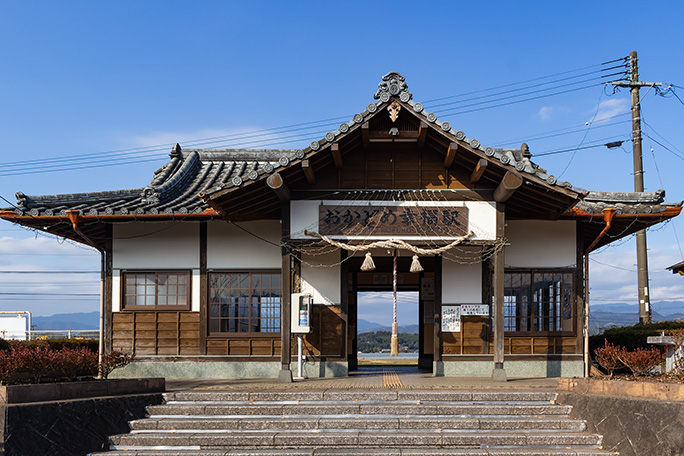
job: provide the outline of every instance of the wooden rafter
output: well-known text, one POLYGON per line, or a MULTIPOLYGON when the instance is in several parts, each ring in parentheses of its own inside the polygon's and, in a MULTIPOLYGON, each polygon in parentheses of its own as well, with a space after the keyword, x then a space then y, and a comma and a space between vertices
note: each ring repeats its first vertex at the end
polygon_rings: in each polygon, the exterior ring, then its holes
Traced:
POLYGON ((341 153, 339 148, 339 144, 335 143, 333 144, 332 144, 330 148, 331 152, 336 168, 341 169, 342 167, 342 158, 341 153))
POLYGON ((309 160, 308 159, 306 160, 302 160, 301 165, 302 169, 307 180, 309 184, 315 184, 316 180, 314 171, 310 164, 309 160))
POLYGON ((494 200, 500 203, 504 202, 510 198, 521 185, 522 185, 523 181, 522 177, 515 173, 510 171, 506 172, 506 173, 496 189, 494 193, 494 200))
POLYGON ((457 143, 453 142, 448 146, 444 162, 444 167, 445 169, 449 169, 452 165, 455 157, 458 151, 459 146, 457 143))
POLYGON ((421 121, 419 125, 419 131, 417 144, 418 148, 422 148, 424 146, 427 135, 428 129, 428 124, 423 121, 421 121))
POLYGON ((488 162, 486 159, 479 159, 471 175, 470 180, 471 184, 476 184, 480 179, 487 168, 488 162))
POLYGON ((291 194, 289 189, 285 182, 280 174, 276 172, 269 176, 266 181, 268 186, 273 190, 280 200, 285 201, 289 201, 291 198, 291 194))

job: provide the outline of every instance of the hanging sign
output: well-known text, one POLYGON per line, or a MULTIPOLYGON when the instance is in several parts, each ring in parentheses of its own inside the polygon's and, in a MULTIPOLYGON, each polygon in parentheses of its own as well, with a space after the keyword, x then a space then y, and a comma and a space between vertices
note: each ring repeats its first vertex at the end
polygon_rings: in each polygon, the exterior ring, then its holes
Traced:
POLYGON ((376 235, 395 236, 408 235, 431 236, 465 236, 468 231, 468 208, 464 206, 370 206, 339 206, 319 205, 319 233, 326 235, 376 235))
POLYGON ((489 316, 489 306, 487 305, 462 304, 460 307, 461 309, 460 311, 462 316, 489 316))
POLYGON ((442 332, 460 332, 461 328, 461 306, 442 306, 441 323, 441 328, 442 332))

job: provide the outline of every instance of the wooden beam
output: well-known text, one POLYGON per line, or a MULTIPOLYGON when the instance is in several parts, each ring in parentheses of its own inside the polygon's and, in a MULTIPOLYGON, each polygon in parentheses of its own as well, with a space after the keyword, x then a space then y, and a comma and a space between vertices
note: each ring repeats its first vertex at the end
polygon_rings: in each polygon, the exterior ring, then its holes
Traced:
MULTIPOLYGON (((492 311, 493 317, 493 328, 494 368, 492 372, 492 380, 497 381, 506 381, 507 377, 504 368, 504 333, 505 329, 504 322, 504 272, 505 268, 504 255, 504 249, 495 249, 494 255, 492 259, 493 267, 493 307, 492 311)), ((503 204, 496 204, 496 237, 497 241, 502 242, 505 234, 505 209, 503 204)))
POLYGON ((494 193, 494 200, 499 203, 504 202, 510 198, 518 188, 522 185, 523 181, 522 177, 512 171, 508 171, 504 176, 502 180, 496 189, 494 193))
POLYGON ((288 201, 291 199, 291 195, 290 191, 288 187, 285 183, 281 175, 277 172, 270 175, 266 180, 267 184, 276 194, 282 201, 288 201))
POLYGON ((361 129, 363 144, 364 148, 368 148, 369 146, 369 136, 370 138, 369 132, 370 134, 369 128, 369 124, 367 121, 362 124, 361 129))
POLYGON ((424 145, 428 130, 428 124, 422 121, 421 120, 419 127, 419 131, 418 140, 417 144, 418 148, 422 148, 424 145))
POLYGON ((470 182, 474 184, 477 183, 482 176, 489 162, 485 159, 479 159, 478 163, 477 163, 475 168, 472 173, 470 178, 470 182))
MULTIPOLYGON (((281 351, 280 355, 281 363, 281 368, 278 375, 278 382, 283 383, 291 383, 293 380, 290 368, 291 354, 291 293, 292 289, 291 262, 291 255, 289 249, 284 246, 281 249, 281 305, 280 316, 281 314, 281 351)), ((288 239, 290 235, 291 210, 289 202, 283 202, 281 206, 281 231, 282 239, 288 239)))
POLYGON ((315 184, 316 181, 314 171, 310 164, 309 160, 308 159, 306 160, 302 160, 301 165, 302 169, 307 180, 309 184, 315 184))
POLYGON ((449 169, 452 165, 455 157, 458 151, 459 146, 457 143, 453 142, 449 144, 445 158, 444 163, 444 167, 445 169, 449 169))
POLYGON ((200 281, 199 286, 200 294, 199 311, 200 315, 199 332, 199 355, 206 355, 208 326, 207 324, 208 306, 208 294, 207 251, 208 242, 207 229, 207 222, 202 220, 199 224, 199 269, 200 281))
POLYGON ((342 167, 342 160, 341 153, 339 149, 339 143, 335 143, 331 145, 331 151, 335 164, 335 166, 339 169, 343 168, 342 167))

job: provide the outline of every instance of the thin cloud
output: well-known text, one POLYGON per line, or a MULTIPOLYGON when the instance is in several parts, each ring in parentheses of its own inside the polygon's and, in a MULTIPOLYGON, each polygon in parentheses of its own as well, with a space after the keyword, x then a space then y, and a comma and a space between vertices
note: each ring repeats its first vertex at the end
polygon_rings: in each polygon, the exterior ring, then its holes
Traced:
MULTIPOLYGON (((615 98, 603 101, 598 106, 598 110, 594 122, 602 121, 613 117, 630 111, 630 101, 624 98, 615 98)), ((596 112, 594 109, 591 113, 596 112)))
POLYGON ((560 114, 569 112, 569 109, 565 107, 553 106, 542 106, 535 115, 543 122, 550 121, 551 119, 556 117, 560 114))
POLYGON ((241 127, 241 128, 219 129, 204 129, 193 131, 157 131, 138 136, 127 137, 125 141, 133 147, 169 146, 178 143, 184 148, 212 148, 217 147, 240 148, 269 148, 271 143, 278 140, 283 133, 266 132, 262 127, 241 127))

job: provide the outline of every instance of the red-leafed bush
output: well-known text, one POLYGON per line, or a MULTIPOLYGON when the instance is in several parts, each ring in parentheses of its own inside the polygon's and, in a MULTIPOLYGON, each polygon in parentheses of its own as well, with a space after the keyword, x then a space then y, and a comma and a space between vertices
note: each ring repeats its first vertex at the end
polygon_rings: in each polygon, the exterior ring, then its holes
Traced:
POLYGON ((617 355, 618 359, 627 367, 630 369, 634 377, 644 374, 662 362, 664 358, 663 352, 659 348, 655 347, 650 349, 646 349, 638 348, 633 351, 628 351, 624 348, 620 348, 617 355))
POLYGON ((31 349, 21 346, 16 346, 11 348, 11 353, 15 360, 16 372, 27 372, 32 378, 32 383, 38 383, 50 373, 55 370, 59 362, 57 353, 45 346, 41 346, 31 349))
POLYGON ((618 346, 617 347, 613 345, 606 340, 603 347, 600 347, 594 350, 595 358, 596 362, 604 369, 608 372, 610 377, 612 378, 614 371, 624 366, 623 362, 619 359, 618 355, 623 348, 618 346))
POLYGON ((98 355, 85 347, 78 348, 64 348, 57 353, 57 363, 56 368, 66 381, 73 381, 80 376, 93 376, 97 374, 98 368, 98 355))
POLYGON ((129 355, 119 351, 113 351, 104 355, 103 355, 101 364, 100 365, 100 374, 105 380, 108 376, 114 369, 125 366, 135 359, 135 354, 129 355))
POLYGON ((9 378, 16 370, 16 362, 14 357, 10 351, 4 350, 0 350, 0 383, 6 384, 9 378))

